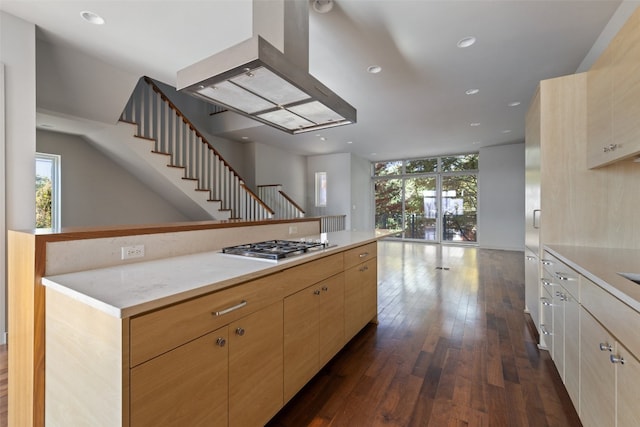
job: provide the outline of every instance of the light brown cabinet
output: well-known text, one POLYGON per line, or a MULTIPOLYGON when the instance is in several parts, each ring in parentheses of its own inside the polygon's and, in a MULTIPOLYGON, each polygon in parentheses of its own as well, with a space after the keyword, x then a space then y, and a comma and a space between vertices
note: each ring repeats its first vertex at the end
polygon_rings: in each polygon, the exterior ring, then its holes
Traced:
POLYGON ((304 289, 284 299, 284 398, 285 402, 294 396, 344 344, 344 274, 340 273, 304 289))
POLYGON ((283 385, 282 381, 283 369, 283 301, 278 302, 234 322, 229 325, 229 364, 229 427, 239 427, 264 425, 283 406, 283 385))
POLYGON ((228 393, 228 328, 224 327, 166 353, 132 369, 130 373, 131 417, 130 426, 135 427, 175 426, 196 425, 219 427, 227 427, 228 393))
POLYGON ((377 312, 377 258, 376 245, 370 244, 345 252, 345 336, 348 341, 354 336, 368 323, 375 320, 377 312))
POLYGON ((640 104, 637 100, 640 96, 640 29, 640 7, 628 20, 590 70, 588 76, 588 166, 592 168, 603 166, 640 153, 640 104))

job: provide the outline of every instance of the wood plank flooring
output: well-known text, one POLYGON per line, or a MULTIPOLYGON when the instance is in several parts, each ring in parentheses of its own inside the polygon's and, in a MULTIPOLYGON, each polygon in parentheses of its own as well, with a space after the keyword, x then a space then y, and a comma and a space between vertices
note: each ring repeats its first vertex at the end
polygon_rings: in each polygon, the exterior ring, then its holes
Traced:
MULTIPOLYGON (((269 423, 268 427, 362 427, 381 426, 414 427, 506 426, 510 427, 579 426, 581 425, 547 352, 538 350, 524 317, 523 254, 519 252, 384 241, 379 243, 379 324, 368 326, 342 351, 269 423)), ((0 346, 0 426, 7 426, 7 346, 0 346)))
POLYGON ((379 325, 369 325, 340 353, 269 423, 269 427, 408 426, 446 427, 451 426, 568 427, 581 425, 576 413, 547 352, 539 350, 525 320, 524 309, 524 268, 522 252, 492 250, 385 241, 379 243, 379 325))

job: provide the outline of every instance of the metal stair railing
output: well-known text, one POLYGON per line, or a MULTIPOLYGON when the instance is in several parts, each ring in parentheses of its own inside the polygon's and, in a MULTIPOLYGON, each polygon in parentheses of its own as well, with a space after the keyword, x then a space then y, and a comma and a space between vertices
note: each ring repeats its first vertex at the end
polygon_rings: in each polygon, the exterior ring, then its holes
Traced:
POLYGON ((185 179, 198 180, 197 191, 209 191, 209 201, 221 201, 221 210, 230 210, 232 219, 259 220, 273 217, 275 212, 248 188, 238 174, 174 104, 151 79, 146 76, 139 81, 122 114, 121 121, 137 124, 139 136, 156 141, 153 152, 171 155, 171 164, 167 166, 185 168, 185 179))

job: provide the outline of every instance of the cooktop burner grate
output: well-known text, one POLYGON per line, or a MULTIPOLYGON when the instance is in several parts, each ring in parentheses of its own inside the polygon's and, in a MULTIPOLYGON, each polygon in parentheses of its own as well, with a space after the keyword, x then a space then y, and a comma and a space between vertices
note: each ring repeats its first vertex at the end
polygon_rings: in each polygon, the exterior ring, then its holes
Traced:
POLYGON ((228 254, 272 260, 277 260, 305 253, 312 251, 324 249, 328 247, 327 243, 314 242, 308 241, 269 240, 261 242, 245 244, 223 248, 221 252, 228 254))

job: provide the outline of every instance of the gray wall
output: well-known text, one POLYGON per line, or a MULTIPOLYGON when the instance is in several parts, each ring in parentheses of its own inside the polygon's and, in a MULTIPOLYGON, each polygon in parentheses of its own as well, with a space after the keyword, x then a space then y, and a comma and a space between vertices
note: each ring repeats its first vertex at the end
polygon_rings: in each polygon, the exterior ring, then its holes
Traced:
POLYGON ((479 151, 478 227, 478 243, 480 247, 485 248, 513 250, 524 250, 524 211, 525 173, 524 143, 508 145, 483 148, 479 151))
POLYGON ((270 185, 281 184, 283 191, 305 210, 308 216, 312 216, 305 207, 306 192, 305 181, 306 162, 305 157, 267 145, 258 143, 250 143, 252 150, 251 158, 253 163, 255 185, 270 185))
POLYGON ((157 223, 187 221, 188 219, 159 195, 151 190, 124 169, 104 155, 81 137, 73 135, 37 130, 37 151, 42 153, 57 154, 61 156, 61 223, 62 227, 77 226, 97 226, 123 224, 157 223))
POLYGON ((371 189, 371 167, 369 161, 355 156, 349 153, 312 156, 307 157, 307 201, 306 201, 308 216, 331 215, 347 215, 345 227, 348 230, 359 230, 372 229, 374 225, 373 216, 373 195, 371 189), (327 207, 315 207, 315 172, 327 172, 327 207))

